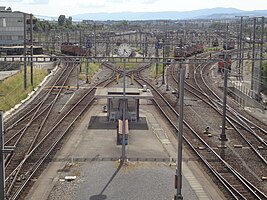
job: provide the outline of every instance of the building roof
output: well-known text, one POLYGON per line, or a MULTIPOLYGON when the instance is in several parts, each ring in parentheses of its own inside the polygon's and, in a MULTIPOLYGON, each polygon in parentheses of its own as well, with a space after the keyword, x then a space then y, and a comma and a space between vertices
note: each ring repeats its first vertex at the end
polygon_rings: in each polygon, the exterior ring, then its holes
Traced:
MULTIPOLYGON (((112 87, 114 88, 97 88, 95 95, 95 98, 116 98, 120 99, 123 98, 123 88, 118 88, 112 87)), ((153 95, 149 89, 143 90, 145 89, 133 88, 125 88, 125 96, 126 98, 143 99, 152 99, 153 97, 153 95)))

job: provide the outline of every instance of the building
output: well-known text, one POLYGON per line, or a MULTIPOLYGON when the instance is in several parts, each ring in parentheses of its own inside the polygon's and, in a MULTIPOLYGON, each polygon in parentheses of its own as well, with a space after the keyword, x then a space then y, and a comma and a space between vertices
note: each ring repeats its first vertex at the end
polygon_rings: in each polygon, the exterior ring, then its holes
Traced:
POLYGON ((24 15, 26 15, 27 23, 26 22, 27 30, 30 26, 30 14, 23 13, 18 11, 12 12, 11 8, 0 7, 0 46, 13 45, 20 45, 24 44, 24 15))

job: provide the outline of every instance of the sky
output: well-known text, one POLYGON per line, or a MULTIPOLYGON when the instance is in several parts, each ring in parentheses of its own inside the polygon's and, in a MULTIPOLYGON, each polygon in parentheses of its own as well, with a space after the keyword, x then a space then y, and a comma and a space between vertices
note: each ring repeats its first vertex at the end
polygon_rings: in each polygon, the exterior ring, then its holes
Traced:
POLYGON ((27 13, 32 13, 33 15, 46 16, 57 17, 60 15, 72 16, 78 14, 88 13, 109 12, 107 13, 116 12, 145 12, 168 11, 190 11, 199 9, 221 7, 230 7, 248 11, 255 10, 267 10, 267 0, 0 0, 0 6, 11 7, 12 11, 19 11, 27 13))

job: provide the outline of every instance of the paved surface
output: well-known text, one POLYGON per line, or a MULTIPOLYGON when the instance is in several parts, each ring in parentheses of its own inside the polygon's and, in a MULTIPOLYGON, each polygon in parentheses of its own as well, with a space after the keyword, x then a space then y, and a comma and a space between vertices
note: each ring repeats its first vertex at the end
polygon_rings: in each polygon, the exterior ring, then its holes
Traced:
POLYGON ((3 80, 17 73, 18 72, 20 71, 18 70, 14 70, 10 71, 0 71, 0 80, 3 80))
MULTIPOLYGON (((126 151, 129 161, 127 165, 120 166, 118 160, 121 154, 121 146, 116 145, 116 129, 87 129, 92 115, 101 117, 107 114, 101 112, 105 101, 100 99, 97 104, 91 109, 75 129, 74 133, 65 146, 56 156, 53 162, 49 165, 47 169, 36 182, 36 183, 26 199, 32 200, 39 199, 88 199, 92 200, 113 199, 172 199, 176 191, 173 183, 175 172, 175 166, 170 166, 169 159, 177 157, 176 150, 171 143, 175 139, 169 136, 165 125, 159 121, 160 117, 155 115, 152 105, 147 105, 148 100, 143 100, 141 107, 141 116, 146 118, 149 129, 139 130, 130 130, 129 142, 126 151), (76 179, 72 181, 64 181, 65 176, 76 176, 76 179)), ((188 155, 184 152, 183 173, 183 184, 182 193, 185 199, 195 200, 198 199, 222 199, 219 193, 200 170, 197 170, 196 164, 188 159, 188 155), (194 174, 201 178, 198 180, 194 174), (194 167, 194 173, 190 170, 194 167), (203 188, 204 184, 207 187, 203 188)))

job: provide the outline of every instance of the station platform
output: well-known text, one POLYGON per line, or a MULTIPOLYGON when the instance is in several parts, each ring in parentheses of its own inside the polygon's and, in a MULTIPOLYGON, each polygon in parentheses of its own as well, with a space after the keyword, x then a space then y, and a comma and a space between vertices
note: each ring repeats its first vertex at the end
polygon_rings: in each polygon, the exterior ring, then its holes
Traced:
MULTIPOLYGON (((116 145, 116 127, 115 123, 106 121, 106 113, 103 112, 103 107, 106 103, 106 100, 100 98, 91 108, 77 125, 67 143, 55 157, 35 183, 33 188, 29 193, 26 199, 32 200, 39 199, 85 199, 96 200, 113 199, 120 200, 143 199, 168 200, 172 199, 176 193, 174 186, 174 177, 176 168, 175 161, 177 157, 177 141, 172 135, 155 109, 150 100, 144 99, 140 101, 140 122, 134 122, 129 124, 130 128, 129 133, 129 143, 126 147, 126 154, 128 161, 125 165, 120 165, 119 159, 121 155, 122 150, 120 145, 116 145), (72 176, 72 180, 65 179, 72 176)), ((182 192, 184 199, 196 200, 199 199, 224 199, 219 190, 198 167, 194 160, 184 151, 183 154, 182 173, 183 177, 182 182, 182 192)))

